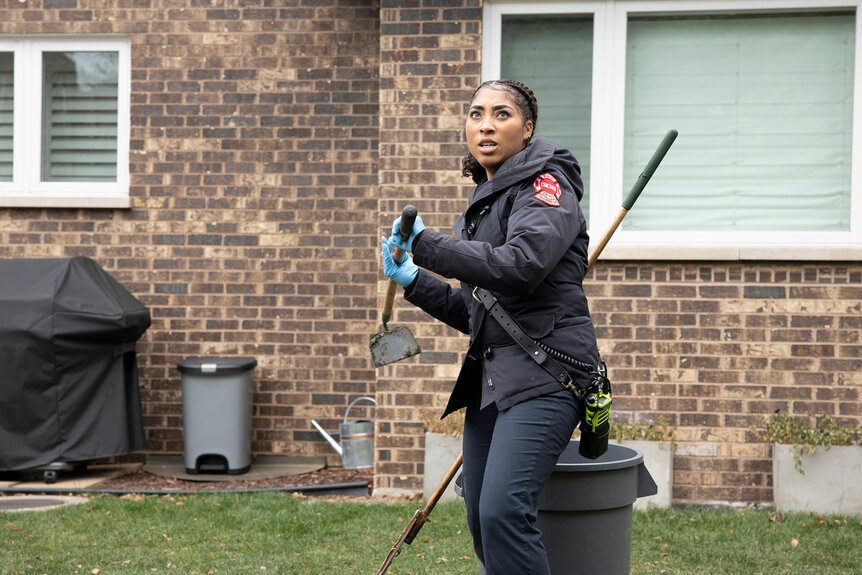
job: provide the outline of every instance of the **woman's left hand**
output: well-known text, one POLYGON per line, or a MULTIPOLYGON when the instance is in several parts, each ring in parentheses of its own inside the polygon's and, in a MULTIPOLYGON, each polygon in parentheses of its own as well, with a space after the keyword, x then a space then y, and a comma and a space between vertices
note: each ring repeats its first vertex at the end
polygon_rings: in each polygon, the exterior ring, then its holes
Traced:
POLYGON ((421 218, 417 214, 413 227, 407 240, 404 240, 400 230, 401 217, 396 218, 393 223, 392 234, 388 240, 390 244, 400 248, 405 251, 413 253, 413 243, 417 235, 426 229, 421 218))

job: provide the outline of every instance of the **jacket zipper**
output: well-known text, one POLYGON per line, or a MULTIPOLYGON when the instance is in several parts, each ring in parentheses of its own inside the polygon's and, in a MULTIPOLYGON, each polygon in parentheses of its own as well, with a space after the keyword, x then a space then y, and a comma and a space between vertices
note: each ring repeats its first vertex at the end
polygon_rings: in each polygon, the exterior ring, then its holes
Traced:
POLYGON ((480 219, 491 210, 491 205, 489 204, 482 208, 482 209, 477 215, 469 224, 466 229, 469 238, 472 239, 475 233, 478 224, 480 219))

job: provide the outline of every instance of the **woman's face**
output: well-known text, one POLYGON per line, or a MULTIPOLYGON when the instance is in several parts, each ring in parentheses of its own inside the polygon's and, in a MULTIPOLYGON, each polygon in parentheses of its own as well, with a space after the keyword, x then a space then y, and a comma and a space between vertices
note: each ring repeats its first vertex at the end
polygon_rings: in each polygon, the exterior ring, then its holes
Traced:
POLYGON ((478 91, 470 105, 465 129, 470 153, 486 171, 488 179, 492 179, 498 168, 509 158, 523 149, 533 130, 533 121, 524 121, 524 116, 508 91, 488 86, 478 91))

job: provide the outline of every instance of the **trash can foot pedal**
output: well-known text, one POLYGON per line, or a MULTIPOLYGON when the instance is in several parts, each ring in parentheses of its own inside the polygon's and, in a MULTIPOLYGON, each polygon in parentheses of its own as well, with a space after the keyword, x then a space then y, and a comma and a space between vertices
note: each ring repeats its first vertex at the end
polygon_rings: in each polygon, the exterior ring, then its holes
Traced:
POLYGON ((213 473, 224 474, 229 472, 229 465, 226 457, 222 455, 210 454, 203 454, 197 458, 195 467, 191 469, 187 469, 187 472, 192 474, 205 473, 213 473))
POLYGON ((197 475, 198 474, 216 474, 239 475, 247 473, 252 468, 250 464, 240 468, 230 468, 227 457, 215 454, 205 454, 198 457, 196 461, 196 466, 192 468, 186 467, 185 470, 187 474, 197 475))

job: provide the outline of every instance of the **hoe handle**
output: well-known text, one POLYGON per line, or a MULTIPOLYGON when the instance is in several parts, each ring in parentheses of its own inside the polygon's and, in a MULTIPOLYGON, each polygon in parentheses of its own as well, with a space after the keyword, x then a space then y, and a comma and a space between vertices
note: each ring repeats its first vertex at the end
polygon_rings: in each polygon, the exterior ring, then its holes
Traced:
MULTIPOLYGON (((400 230, 402 237, 406 240, 408 239, 412 230, 418 211, 416 207, 412 205, 408 205, 403 208, 401 219, 400 230)), ((390 279, 387 289, 382 316, 382 322, 385 329, 391 317, 397 285, 395 281, 390 279)), ((405 252, 398 247, 394 247, 392 251, 393 260, 398 264, 402 262, 405 252)))

